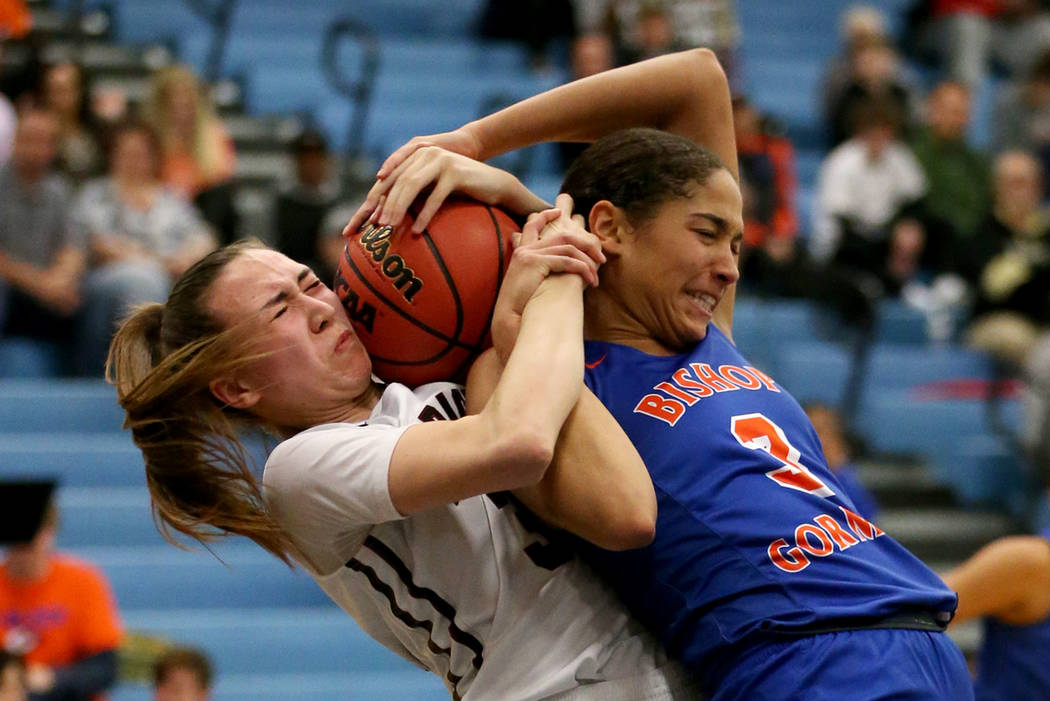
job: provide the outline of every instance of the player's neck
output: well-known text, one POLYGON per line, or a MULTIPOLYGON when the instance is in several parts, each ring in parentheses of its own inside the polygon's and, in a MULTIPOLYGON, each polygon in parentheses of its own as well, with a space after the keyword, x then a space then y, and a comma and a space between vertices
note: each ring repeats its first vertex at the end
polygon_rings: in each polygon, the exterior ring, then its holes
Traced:
POLYGON ((668 347, 653 337, 643 323, 628 312, 626 306, 617 301, 605 288, 589 288, 584 295, 584 336, 586 340, 602 341, 627 346, 652 355, 676 355, 681 352, 668 347))

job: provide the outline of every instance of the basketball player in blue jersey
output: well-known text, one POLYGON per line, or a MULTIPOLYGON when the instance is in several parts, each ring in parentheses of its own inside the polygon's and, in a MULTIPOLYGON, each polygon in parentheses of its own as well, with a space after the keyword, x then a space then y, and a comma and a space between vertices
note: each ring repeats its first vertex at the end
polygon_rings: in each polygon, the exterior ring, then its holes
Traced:
POLYGON ((976 697, 977 701, 1014 701, 1018 699, 1050 699, 1050 595, 1050 529, 1045 529, 1036 535, 1010 536, 993 541, 945 576, 945 582, 959 595, 959 606, 952 626, 976 618, 982 618, 982 640, 977 662, 976 697))
MULTIPOLYGON (((956 607, 956 595, 928 568, 857 511, 825 463, 817 435, 800 406, 781 386, 741 355, 731 338, 732 303, 743 224, 728 86, 713 53, 697 50, 654 59, 559 87, 448 133, 414 139, 387 159, 368 198, 347 228, 352 231, 368 217, 392 224, 429 182, 434 184, 424 208, 432 208, 453 188, 485 196, 485 166, 468 176, 469 166, 436 146, 480 159, 544 140, 597 140, 572 165, 562 185, 601 242, 608 261, 600 270, 600 284, 585 294, 586 384, 620 422, 646 463, 657 493, 658 513, 655 540, 647 547, 615 553, 581 544, 581 549, 639 617, 700 677, 712 701, 812 701, 816 699, 958 701, 972 698, 972 687, 962 654, 943 632, 956 607)), ((500 368, 490 354, 475 367, 475 384, 487 373, 494 383, 500 368)), ((509 193, 488 193, 494 201, 508 201, 509 193)))

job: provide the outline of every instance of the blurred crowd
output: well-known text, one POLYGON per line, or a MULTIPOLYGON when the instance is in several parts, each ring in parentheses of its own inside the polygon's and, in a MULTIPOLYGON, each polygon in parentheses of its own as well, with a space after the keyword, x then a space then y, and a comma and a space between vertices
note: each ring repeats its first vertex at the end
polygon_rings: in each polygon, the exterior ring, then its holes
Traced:
MULTIPOLYGON (((904 17, 888 17, 877 6, 853 5, 841 17, 840 53, 825 66, 820 105, 824 142, 803 147, 822 159, 813 182, 799 182, 792 133, 746 93, 745 41, 732 0, 487 0, 479 20, 480 36, 523 42, 537 71, 561 71, 573 79, 684 47, 707 46, 720 57, 735 92, 734 107, 746 220, 743 288, 751 294, 810 298, 833 305, 850 324, 871 324, 880 300, 894 297, 930 316, 930 334, 941 340, 959 340, 992 354, 1034 384, 1050 376, 1050 219, 1045 208, 1050 183, 1044 175, 1050 165, 1050 12, 1041 0, 915 0, 904 17), (992 78, 1000 87, 984 149, 971 141, 974 92, 992 78), (800 210, 800 189, 812 205, 800 210)), ((210 248, 245 233, 237 222, 236 149, 206 85, 186 66, 157 68, 146 97, 136 103, 111 89, 92 90, 90 77, 73 61, 5 67, 0 59, 0 334, 48 340, 65 350, 69 374, 99 375, 113 324, 133 304, 163 298, 173 278, 210 248)), ((266 231, 250 231, 330 278, 339 257, 339 224, 350 207, 323 132, 309 127, 290 145, 295 174, 274 193, 266 231)), ((0 19, 11 38, 26 30, 17 19, 0 19)), ((562 155, 567 163, 579 149, 567 144, 562 155)))
MULTIPOLYGON (((58 353, 63 375, 101 376, 112 330, 133 305, 165 299, 173 279, 208 251, 242 236, 237 214, 236 157, 234 144, 210 97, 210 88, 188 66, 170 65, 154 70, 146 97, 135 104, 118 87, 93 90, 83 68, 69 59, 46 65, 37 58, 46 48, 34 41, 32 60, 13 66, 2 63, 4 38, 0 33, 0 338, 21 337, 48 344, 58 353)), ((247 233, 272 242, 331 279, 341 246, 338 234, 349 215, 341 208, 342 224, 328 216, 341 194, 324 134, 306 127, 289 146, 294 175, 273 193, 266 230, 247 233)))

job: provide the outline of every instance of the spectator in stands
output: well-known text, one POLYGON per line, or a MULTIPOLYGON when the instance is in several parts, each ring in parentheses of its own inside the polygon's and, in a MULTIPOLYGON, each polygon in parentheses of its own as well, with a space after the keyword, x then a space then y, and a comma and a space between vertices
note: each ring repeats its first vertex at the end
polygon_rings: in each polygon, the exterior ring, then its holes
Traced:
POLYGON ((760 286, 786 278, 795 267, 795 242, 798 226, 794 203, 796 185, 793 146, 776 125, 763 115, 744 96, 733 99, 733 117, 740 172, 740 180, 745 225, 741 266, 743 279, 760 286))
POLYGON ((70 341, 71 320, 80 303, 79 289, 84 265, 83 241, 70 226, 68 220, 70 193, 67 185, 51 168, 57 149, 58 124, 54 115, 46 110, 32 108, 23 113, 18 125, 11 162, 0 170, 0 297, 6 297, 6 314, 0 313, 0 336, 20 336, 53 341, 70 341))
POLYGON ((84 375, 101 375, 107 349, 116 323, 133 304, 165 299, 172 280, 213 247, 216 243, 207 225, 192 206, 167 188, 159 179, 159 146, 152 130, 146 124, 129 122, 116 130, 113 135, 108 177, 86 184, 75 202, 72 217, 73 224, 85 241, 90 255, 90 268, 83 287, 84 307, 79 324, 77 372, 84 375))
POLYGON ((193 201, 220 236, 221 241, 228 242, 236 238, 237 218, 233 200, 234 192, 232 181, 236 162, 234 145, 197 76, 187 67, 178 65, 162 69, 155 74, 148 99, 143 107, 144 117, 159 136, 161 147, 161 177, 166 184, 193 201))
POLYGON ((966 335, 968 344, 992 354, 1009 367, 1015 368, 1026 382, 1025 397, 1026 426, 1024 443, 1043 470, 1050 469, 1050 360, 1050 214, 1042 205, 1043 173, 1039 163, 1031 154, 1016 151, 1002 153, 995 161, 993 171, 993 206, 971 249, 970 269, 974 271, 976 294, 972 321, 966 335))
POLYGON ((2 542, 10 546, 0 566, 0 638, 6 651, 23 657, 26 665, 26 684, 32 700, 90 701, 114 684, 117 674, 117 651, 122 638, 121 625, 112 593, 104 576, 93 566, 55 551, 58 516, 51 497, 55 484, 47 482, 7 483, 0 486, 0 502, 4 519, 2 542))
POLYGON ((850 56, 854 47, 862 42, 878 39, 887 39, 889 35, 886 30, 886 17, 880 9, 869 5, 858 4, 850 6, 841 16, 839 39, 842 49, 841 53, 830 60, 825 69, 822 80, 823 102, 825 114, 830 114, 832 105, 837 103, 840 95, 851 81, 852 72, 850 56))
MULTIPOLYGON (((612 39, 608 34, 600 31, 593 31, 579 36, 573 41, 571 53, 571 67, 573 80, 590 76, 616 67, 617 59, 612 39)), ((586 148, 587 144, 575 142, 559 142, 558 147, 563 170, 567 169, 573 160, 586 148)))
POLYGON ((25 679, 25 667, 20 657, 0 648, 0 701, 27 701, 27 693, 25 679))
POLYGON ((576 0, 578 23, 581 33, 605 33, 612 38, 621 64, 661 52, 665 53, 682 48, 705 47, 715 51, 732 82, 734 76, 735 54, 740 38, 740 28, 736 20, 735 0, 576 0))
POLYGON ((819 403, 808 403, 804 408, 818 435, 829 467, 849 498, 857 508, 856 512, 872 521, 877 520, 879 508, 877 500, 859 478, 856 467, 853 463, 852 450, 841 417, 837 411, 830 406, 819 403))
POLYGON ((76 64, 68 61, 48 67, 44 73, 40 99, 42 103, 58 117, 60 129, 57 168, 77 183, 98 175, 103 169, 102 152, 97 132, 92 122, 82 69, 76 64))
POLYGON ((1004 86, 997 97, 993 123, 992 146, 996 152, 1015 149, 1025 150, 1037 155, 1043 163, 1044 171, 1050 164, 1050 49, 1042 54, 1022 80, 1004 86))
POLYGON ((945 81, 936 86, 927 98, 924 127, 916 132, 911 142, 912 149, 922 166, 928 185, 925 207, 926 229, 938 228, 937 245, 941 248, 932 258, 943 271, 954 267, 954 252, 970 244, 988 208, 990 200, 990 171, 986 157, 967 143, 966 136, 971 114, 971 94, 969 88, 960 83, 945 81))
POLYGON ((273 239, 278 250, 295 260, 310 266, 322 280, 332 281, 336 267, 329 265, 319 248, 321 241, 321 228, 327 214, 339 196, 339 184, 332 171, 330 154, 327 141, 320 131, 308 127, 294 140, 291 147, 295 165, 295 181, 281 189, 275 200, 273 218, 273 239))
POLYGON ((826 93, 825 120, 831 147, 835 147, 855 135, 859 114, 874 100, 887 103, 899 114, 899 129, 903 134, 908 132, 914 120, 917 100, 915 88, 910 84, 901 68, 901 62, 897 52, 891 41, 885 36, 865 34, 848 46, 848 72, 840 81, 834 92, 826 93))
POLYGON ((13 105, 6 95, 0 92, 0 167, 6 164, 10 159, 14 141, 17 124, 17 116, 13 105))
POLYGON ((1016 366, 1023 366, 1039 335, 1050 328, 1050 215, 1041 203, 1043 173, 1039 162, 1029 154, 1010 150, 997 157, 994 164, 994 203, 972 247, 969 268, 977 291, 973 312, 974 319, 968 332, 969 343, 1016 366))
POLYGON ((917 205, 926 192, 926 182, 921 166, 908 147, 897 138, 900 118, 893 102, 871 100, 857 114, 858 134, 833 150, 821 165, 814 205, 814 228, 810 241, 811 254, 817 265, 848 269, 867 287, 895 293, 917 275, 925 242, 925 233, 915 214, 917 205))
POLYGON ((164 653, 158 660, 154 668, 154 701, 210 701, 213 679, 213 668, 208 656, 198 649, 186 647, 176 647, 164 653))
POLYGON ((559 42, 568 43, 577 33, 572 0, 487 0, 484 4, 480 21, 479 33, 483 38, 518 41, 528 49, 534 70, 546 70, 556 63, 556 48, 559 42))
POLYGON ((334 271, 338 269, 339 262, 345 249, 346 240, 342 234, 344 228, 365 198, 367 191, 363 190, 351 197, 334 204, 328 211, 320 227, 316 248, 321 266, 325 269, 334 271))
POLYGON ((944 575, 945 583, 959 594, 958 608, 951 625, 956 626, 976 618, 984 619, 975 685, 976 697, 984 701, 1009 701, 1050 698, 1050 614, 1050 531, 1044 530, 1037 535, 1019 535, 1000 538, 985 546, 963 563, 944 575))
POLYGON ((921 50, 942 63, 947 79, 973 87, 979 86, 985 78, 989 65, 993 62, 1010 76, 1023 76, 1050 43, 1050 17, 1042 0, 925 0, 913 14, 912 21, 921 25, 916 27, 921 50))

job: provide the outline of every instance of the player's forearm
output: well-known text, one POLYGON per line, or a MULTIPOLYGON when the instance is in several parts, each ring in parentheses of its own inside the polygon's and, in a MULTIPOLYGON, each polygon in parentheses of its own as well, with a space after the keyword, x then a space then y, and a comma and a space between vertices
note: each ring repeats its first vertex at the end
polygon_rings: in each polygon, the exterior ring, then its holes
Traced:
POLYGON ((464 126, 474 136, 480 148, 479 159, 484 160, 508 151, 544 141, 591 141, 619 129, 646 126, 681 134, 715 151, 736 174, 736 159, 728 81, 714 54, 704 49, 695 49, 655 58, 588 77, 553 89, 464 126))
POLYGON ((578 397, 582 386, 583 362, 582 333, 582 279, 576 275, 555 275, 544 280, 525 307, 516 341, 498 385, 482 413, 490 415, 496 426, 494 430, 501 431, 501 426, 514 427, 549 440, 552 451, 561 428, 578 397))
POLYGON ((585 388, 562 430, 551 465, 538 485, 515 490, 515 495, 535 513, 550 524, 571 532, 602 548, 617 550, 641 547, 651 542, 655 531, 657 504, 653 485, 643 461, 619 425, 595 396, 585 388))

